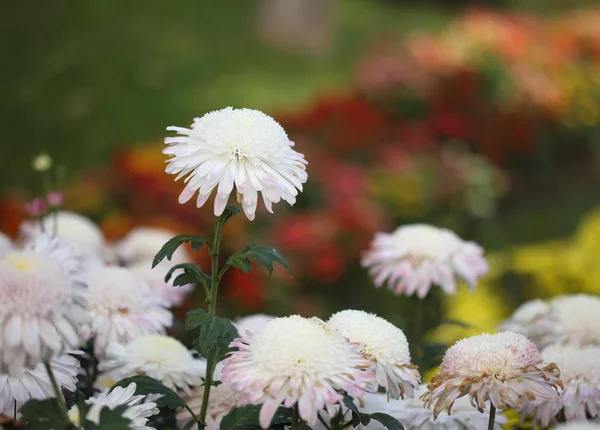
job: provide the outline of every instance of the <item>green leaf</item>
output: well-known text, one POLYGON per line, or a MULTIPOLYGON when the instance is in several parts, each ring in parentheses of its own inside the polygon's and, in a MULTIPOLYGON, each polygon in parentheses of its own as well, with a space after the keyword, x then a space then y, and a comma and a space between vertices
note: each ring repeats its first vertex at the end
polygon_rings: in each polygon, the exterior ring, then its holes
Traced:
POLYGON ((274 249, 275 248, 259 245, 248 245, 241 251, 235 254, 231 255, 227 261, 228 265, 239 269, 248 274, 251 270, 251 266, 249 258, 254 258, 261 264, 266 267, 271 275, 273 271, 273 262, 277 262, 290 272, 289 266, 278 250, 274 249))
POLYGON ((183 269, 184 273, 178 275, 173 282, 173 286, 182 286, 190 284, 194 284, 198 282, 203 283, 210 283, 211 278, 208 274, 204 273, 199 265, 191 263, 182 263, 174 266, 169 270, 165 277, 165 282, 169 282, 173 275, 176 270, 183 269))
POLYGON ((196 309, 187 313, 187 318, 185 324, 185 330, 191 330, 200 327, 199 337, 194 341, 194 348, 202 355, 206 357, 215 349, 218 349, 217 361, 224 357, 229 350, 229 345, 233 340, 239 336, 237 330, 228 319, 213 316, 201 309, 196 309))
POLYGON ((136 394, 138 395, 161 394, 162 396, 155 400, 159 408, 160 407, 166 406, 171 409, 182 408, 187 408, 185 401, 174 391, 163 385, 160 381, 145 375, 137 375, 132 377, 126 378, 120 381, 111 388, 111 391, 118 387, 126 388, 129 384, 134 383, 136 384, 136 394))
POLYGON ((191 245, 193 251, 196 252, 203 246, 208 242, 204 238, 200 236, 188 235, 180 235, 174 237, 166 242, 154 258, 152 267, 155 267, 165 258, 170 261, 175 251, 183 244, 189 242, 191 245))
MULTIPOLYGON (((249 405, 243 407, 234 409, 226 416, 222 420, 220 428, 224 430, 236 429, 239 430, 248 430, 261 429, 259 422, 259 415, 261 406, 249 405)), ((269 428, 273 428, 277 426, 287 425, 291 424, 291 410, 280 407, 276 412, 269 428)))
POLYGON ((388 429, 391 430, 404 430, 403 425, 395 418, 387 414, 383 413, 374 413, 369 415, 371 419, 378 421, 388 429))
POLYGON ((130 430, 131 420, 122 416, 129 407, 126 405, 122 405, 111 409, 106 406, 101 410, 99 418, 99 425, 86 420, 85 425, 85 430, 130 430))
POLYGON ((23 405, 20 409, 22 416, 22 421, 27 422, 24 428, 26 430, 46 430, 50 429, 57 430, 70 430, 75 428, 73 424, 65 418, 61 412, 61 408, 57 400, 53 398, 42 400, 30 400, 23 405))

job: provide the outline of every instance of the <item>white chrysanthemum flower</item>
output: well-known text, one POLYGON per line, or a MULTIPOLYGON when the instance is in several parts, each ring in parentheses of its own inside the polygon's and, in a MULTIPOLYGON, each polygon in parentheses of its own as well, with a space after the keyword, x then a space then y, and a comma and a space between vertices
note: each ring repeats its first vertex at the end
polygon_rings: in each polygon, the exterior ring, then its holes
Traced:
POLYGON ((206 364, 204 360, 194 358, 193 354, 178 340, 168 336, 156 335, 147 335, 135 339, 126 345, 111 344, 106 351, 106 358, 99 363, 99 370, 105 373, 109 378, 117 381, 138 374, 144 374, 160 381, 166 386, 174 390, 183 390, 187 395, 191 393, 190 387, 202 384, 202 379, 206 373, 206 364))
POLYGON ((12 242, 9 237, 4 234, 0 231, 0 257, 1 257, 8 253, 13 249, 13 245, 12 242))
MULTIPOLYGON (((80 214, 67 211, 59 211, 44 218, 42 220, 45 231, 49 234, 55 234, 60 238, 64 239, 68 244, 74 247, 77 252, 90 257, 101 257, 103 253, 106 244, 104 236, 102 231, 97 224, 88 218, 80 214)), ((20 234, 27 240, 35 239, 41 232, 40 222, 36 221, 24 221, 20 228, 20 234)))
POLYGON ((420 380, 420 375, 417 367, 411 363, 408 341, 403 331, 384 319, 376 315, 357 310, 345 310, 335 314, 328 320, 327 325, 349 339, 352 342, 363 344, 362 352, 375 359, 377 364, 376 376, 378 384, 386 389, 388 395, 395 399, 404 398, 405 393, 409 397, 414 397, 414 390, 418 387, 420 380))
POLYGON ((164 333, 167 327, 171 326, 173 319, 172 313, 166 308, 167 304, 160 296, 153 292, 145 282, 126 268, 108 266, 93 268, 86 275, 90 294, 90 313, 92 321, 92 326, 90 336, 94 336, 94 351, 97 356, 103 357, 109 344, 114 343, 126 344, 132 340, 147 334, 164 333))
POLYGON ((274 119, 259 111, 250 109, 234 109, 230 107, 221 110, 214 111, 195 119, 191 129, 179 127, 167 127, 181 136, 165 138, 165 143, 170 146, 162 152, 172 156, 166 169, 168 174, 178 174, 176 180, 189 175, 185 180, 187 184, 179 198, 179 203, 185 203, 198 192, 197 207, 203 206, 215 188, 217 188, 214 206, 214 212, 217 217, 222 214, 235 185, 237 198, 249 220, 254 220, 259 191, 267 211, 272 212, 272 203, 276 203, 283 199, 291 205, 295 203, 298 190, 302 191, 302 184, 307 181, 306 161, 303 155, 295 151, 285 131, 274 119))
MULTIPOLYGON (((130 383, 127 388, 117 387, 111 391, 106 390, 98 395, 90 398, 85 401, 86 404, 91 406, 87 414, 86 419, 96 424, 99 424, 101 411, 106 407, 112 409, 124 405, 128 406, 122 416, 130 420, 130 429, 135 430, 156 430, 155 428, 147 426, 148 418, 154 415, 157 415, 159 411, 156 404, 152 402, 143 402, 146 396, 142 395, 134 395, 137 387, 135 383, 130 383)), ((78 406, 73 406, 69 411, 68 416, 75 425, 79 425, 81 420, 80 412, 78 406)))
POLYGON ((235 320, 232 323, 237 329, 240 336, 244 336, 248 332, 255 334, 263 328, 268 322, 272 320, 277 317, 273 316, 264 314, 256 314, 243 317, 235 320))
POLYGON ((557 425, 553 430, 600 430, 600 421, 593 421, 589 421, 581 422, 574 422, 563 424, 557 425))
MULTIPOLYGON (((242 393, 234 388, 231 384, 224 382, 211 389, 209 399, 206 418, 206 426, 205 430, 219 430, 222 419, 230 413, 234 409, 246 405, 246 396, 242 393)), ((187 405, 194 411, 200 411, 201 409, 204 396, 204 387, 197 387, 186 400, 187 405)), ((181 410, 177 415, 177 421, 180 428, 185 428, 194 422, 191 416, 187 410, 181 410)))
POLYGON ((553 363, 545 364, 535 344, 521 334, 509 332, 502 332, 497 334, 484 334, 460 340, 447 351, 440 367, 440 372, 434 376, 427 387, 429 391, 421 397, 428 408, 435 403, 433 414, 436 418, 442 410, 451 410, 456 399, 468 394, 472 403, 482 412, 485 408, 485 403, 489 400, 497 409, 520 408, 527 402, 534 401, 539 402, 558 398, 558 387, 562 387, 557 366, 553 363))
MULTIPOLYGON (((116 255, 121 262, 127 265, 142 262, 152 262, 155 256, 160 250, 165 243, 177 235, 177 234, 167 229, 141 226, 133 229, 122 239, 116 243, 114 247, 116 255)), ((184 263, 190 261, 190 255, 182 245, 174 253, 171 260, 172 264, 184 263)))
POLYGON ((396 294, 410 296, 416 293, 419 298, 426 297, 432 285, 439 285, 446 294, 456 294, 456 283, 455 276, 463 280, 474 290, 478 278, 486 274, 489 266, 483 255, 483 249, 473 242, 465 242, 451 231, 423 224, 401 226, 392 233, 377 233, 371 245, 371 249, 364 253, 362 265, 368 268, 376 286, 380 287, 387 281, 388 288, 396 294))
POLYGON ((147 284, 155 293, 163 298, 169 307, 181 305, 187 296, 194 290, 194 284, 188 284, 181 286, 174 286, 173 283, 179 274, 183 273, 182 269, 175 270, 168 282, 165 282, 165 277, 169 271, 172 263, 166 260, 164 260, 153 268, 151 261, 140 262, 129 266, 130 270, 146 282, 147 284))
MULTIPOLYGON (((12 416, 16 406, 17 411, 25 403, 31 399, 43 399, 56 397, 44 363, 39 363, 32 369, 23 369, 18 373, 0 374, 0 415, 7 415, 12 416)), ((64 354, 50 359, 49 363, 57 382, 60 387, 72 392, 76 390, 77 377, 80 367, 79 360, 67 354, 64 354)))
POLYGON ((534 420, 543 427, 548 426, 559 412, 563 410, 566 421, 584 421, 589 418, 598 418, 600 414, 600 346, 590 346, 582 348, 571 346, 554 346, 546 347, 541 353, 543 358, 547 362, 553 362, 559 367, 564 388, 560 394, 559 401, 544 402, 540 405, 535 405, 535 409, 530 403, 521 411, 524 418, 534 412, 534 420))
POLYGON ((537 344, 539 341, 539 333, 537 333, 537 321, 550 310, 550 305, 548 302, 541 299, 535 299, 524 303, 517 308, 513 313, 511 317, 500 326, 502 330, 509 331, 522 334, 529 338, 537 344))
POLYGON ((538 319, 535 328, 540 338, 540 345, 545 346, 555 344, 581 346, 592 345, 600 345, 600 325, 597 320, 600 313, 600 297, 584 294, 576 294, 574 295, 560 296, 551 301, 550 310, 538 319))
POLYGON ((363 397, 365 391, 376 391, 376 383, 373 369, 374 363, 360 352, 361 345, 354 344, 328 327, 324 322, 316 318, 308 319, 296 315, 284 318, 276 318, 269 322, 255 335, 246 335, 233 341, 231 345, 238 348, 224 362, 222 373, 222 381, 231 383, 236 390, 247 393, 249 404, 262 404, 259 419, 260 425, 264 428, 268 427, 278 407, 282 404, 288 408, 298 404, 300 417, 311 426, 316 423, 318 410, 325 408, 331 413, 335 413, 335 404, 342 404, 343 396, 338 390, 344 391, 357 398, 363 397))
POLYGON ((88 321, 86 311, 87 299, 86 287, 77 280, 77 261, 73 260, 69 248, 58 246, 56 240, 42 234, 38 239, 25 249, 11 252, 0 259, 0 373, 16 373, 25 368, 33 368, 39 363, 47 360, 69 348, 77 348, 80 342, 79 330, 83 329, 88 321))

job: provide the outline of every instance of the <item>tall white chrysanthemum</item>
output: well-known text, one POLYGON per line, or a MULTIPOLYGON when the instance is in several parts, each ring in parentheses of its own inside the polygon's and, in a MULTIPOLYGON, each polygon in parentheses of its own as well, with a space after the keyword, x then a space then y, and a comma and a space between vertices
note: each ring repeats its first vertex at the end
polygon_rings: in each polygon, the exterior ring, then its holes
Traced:
MULTIPOLYGON (((224 382, 211 389, 208 404, 206 420, 207 425, 205 430, 220 430, 221 421, 226 416, 234 409, 246 405, 246 396, 241 392, 237 390, 229 383, 224 382)), ((201 409, 204 396, 204 387, 197 387, 186 400, 187 405, 194 411, 200 411, 201 409)), ((180 428, 186 428, 194 421, 187 410, 181 410, 177 415, 177 421, 180 428)))
POLYGON ((524 303, 517 308, 513 313, 510 318, 500 325, 501 330, 509 331, 522 334, 531 339, 535 344, 539 343, 539 336, 537 324, 538 320, 548 312, 550 311, 551 307, 547 301, 540 299, 535 299, 524 303))
POLYGON ((544 360, 548 362, 554 362, 559 367, 564 388, 561 392, 559 402, 545 402, 539 405, 527 405, 521 412, 525 418, 533 412, 535 421, 543 427, 548 426, 562 409, 566 421, 584 421, 589 418, 600 419, 600 346, 590 346, 582 348, 571 346, 559 346, 555 345, 545 348, 541 353, 544 360))
POLYGON ((403 331, 381 317, 358 310, 345 310, 335 314, 328 320, 327 325, 351 341, 356 343, 363 344, 362 352, 373 358, 377 362, 376 373, 377 382, 380 386, 384 387, 389 396, 395 399, 404 398, 405 393, 409 397, 414 397, 414 392, 420 381, 420 375, 417 367, 411 363, 408 341, 403 331))
POLYGON ((79 330, 83 329, 88 321, 86 312, 87 298, 86 287, 77 280, 77 261, 73 259, 69 248, 58 246, 58 241, 42 234, 38 239, 22 250, 10 252, 0 259, 0 373, 15 373, 24 368, 33 368, 39 363, 47 360, 69 348, 77 348, 80 342, 79 330))
POLYGON ((550 302, 550 310, 536 320, 535 327, 540 339, 540 345, 545 346, 555 344, 581 346, 592 345, 600 345, 600 325, 597 320, 600 313, 600 297, 584 294, 576 294, 557 297, 550 302))
MULTIPOLYGON (((112 390, 106 390, 98 395, 90 398, 85 401, 86 404, 91 406, 86 415, 86 419, 96 424, 99 424, 101 411, 106 407, 112 409, 124 405, 128 406, 122 416, 130 420, 130 429, 135 430, 156 430, 155 428, 147 426, 148 418, 154 415, 157 415, 159 411, 156 404, 152 402, 143 402, 146 396, 142 395, 134 395, 137 387, 135 383, 130 383, 127 388, 117 387, 112 390)), ((69 411, 69 417, 75 425, 79 425, 81 421, 80 412, 78 406, 73 406, 69 411)))
POLYGON ((200 118, 196 118, 190 129, 179 127, 167 127, 181 136, 165 138, 165 143, 169 146, 162 151, 166 154, 172 156, 166 169, 167 174, 178 174, 176 180, 186 177, 186 185, 179 198, 179 203, 185 203, 198 193, 196 204, 199 208, 204 205, 215 188, 217 188, 214 206, 214 212, 217 217, 223 213, 231 193, 235 186, 237 197, 248 219, 254 220, 259 191, 267 211, 272 212, 272 203, 276 203, 283 199, 291 205, 295 203, 298 192, 307 179, 306 168, 307 163, 303 155, 295 151, 285 131, 274 119, 259 111, 250 109, 234 109, 229 107, 221 110, 211 112, 200 118))
POLYGON ((174 263, 164 260, 153 268, 150 261, 139 262, 129 266, 129 268, 132 272, 145 281, 150 288, 158 295, 163 298, 169 307, 177 306, 181 305, 187 296, 194 290, 194 284, 188 284, 181 286, 174 286, 173 283, 177 276, 183 272, 181 269, 175 270, 168 282, 165 281, 165 277, 174 263))
MULTIPOLYGON (((55 393, 44 364, 40 363, 32 369, 23 369, 19 372, 6 374, 0 374, 0 415, 5 415, 12 416, 15 409, 15 404, 17 410, 30 399, 43 399, 55 397, 55 393)), ((55 357, 49 360, 49 364, 52 369, 57 382, 58 386, 72 392, 76 390, 77 377, 80 367, 79 360, 66 354, 55 357)))
POLYGON ((440 367, 440 372, 433 377, 427 387, 429 391, 421 397, 428 408, 434 403, 433 417, 438 416, 442 410, 451 410, 456 399, 468 395, 473 405, 483 411, 488 400, 499 410, 523 407, 525 403, 533 401, 539 402, 558 398, 558 387, 562 387, 559 370, 554 363, 548 364, 544 362, 536 346, 523 335, 510 332, 503 332, 496 334, 484 334, 460 340, 447 351, 440 367))
POLYGON ((278 407, 282 404, 288 408, 298 404, 300 417, 311 426, 316 423, 318 410, 325 408, 331 413, 335 413, 335 404, 342 404, 343 396, 338 390, 344 391, 360 399, 366 391, 373 391, 377 388, 373 368, 374 363, 361 353, 361 345, 351 343, 317 318, 307 319, 296 315, 285 318, 277 318, 269 322, 255 335, 246 335, 235 340, 231 345, 238 348, 224 362, 222 373, 222 381, 231 383, 236 390, 247 393, 249 403, 262 405, 259 418, 260 424, 264 429, 268 427, 278 407))
POLYGON ((463 280, 473 289, 478 278, 486 274, 489 266, 483 255, 483 249, 473 242, 465 242, 451 231, 423 224, 401 226, 392 233, 377 233, 368 251, 363 254, 362 265, 368 268, 376 286, 380 287, 387 282, 388 288, 396 294, 410 296, 416 294, 421 298, 426 296, 432 285, 439 285, 446 294, 456 294, 456 277, 463 280))
POLYGON ((147 334, 164 333, 167 327, 171 326, 173 319, 172 313, 166 308, 167 304, 160 296, 153 292, 145 282, 126 268, 107 266, 90 269, 86 276, 90 295, 89 303, 90 307, 89 312, 92 320, 92 324, 90 336, 94 336, 94 351, 97 356, 103 357, 109 344, 114 343, 127 343, 134 339, 147 334))
POLYGON ((240 336, 244 336, 248 332, 255 334, 260 330, 270 321, 277 317, 273 316, 264 314, 256 314, 236 319, 232 322, 238 331, 240 336))
POLYGON ((12 242, 9 237, 4 234, 0 231, 0 257, 1 257, 8 253, 13 249, 13 245, 12 242))
MULTIPOLYGON (((163 245, 177 234, 167 229, 152 227, 140 226, 133 229, 123 238, 115 244, 114 250, 120 262, 126 265, 143 262, 147 262, 151 263, 156 255, 163 245)), ((190 255, 182 245, 175 251, 171 260, 171 264, 176 264, 190 261, 190 255)))
POLYGON ((146 335, 133 340, 126 345, 111 344, 106 351, 106 358, 99 363, 99 370, 104 372, 105 376, 116 381, 139 374, 144 374, 160 381, 166 386, 174 390, 181 390, 188 394, 191 392, 190 387, 202 384, 202 379, 206 373, 206 361, 194 358, 193 354, 179 341, 171 337, 159 335, 146 335))

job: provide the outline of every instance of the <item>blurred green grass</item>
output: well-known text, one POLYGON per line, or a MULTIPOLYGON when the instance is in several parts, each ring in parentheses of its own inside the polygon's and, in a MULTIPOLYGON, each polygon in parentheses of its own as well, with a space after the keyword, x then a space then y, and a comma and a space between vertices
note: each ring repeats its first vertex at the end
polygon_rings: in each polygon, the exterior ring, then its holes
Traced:
POLYGON ((27 0, 20 2, 2 2, 0 6, 0 34, 5 43, 4 64, 0 72, 0 108, 3 134, 0 149, 0 192, 30 182, 30 158, 45 150, 72 173, 88 166, 105 163, 113 149, 142 141, 163 138, 167 124, 190 124, 193 117, 228 105, 251 107, 272 111, 297 108, 309 102, 316 93, 347 89, 355 63, 366 49, 384 35, 398 36, 412 30, 432 30, 447 22, 449 14, 438 9, 417 7, 399 8, 384 2, 369 0, 336 1, 335 46, 330 55, 318 57, 284 51, 262 45, 256 38, 255 18, 258 4, 255 0, 143 2, 75 2, 71 1, 37 2, 27 0))

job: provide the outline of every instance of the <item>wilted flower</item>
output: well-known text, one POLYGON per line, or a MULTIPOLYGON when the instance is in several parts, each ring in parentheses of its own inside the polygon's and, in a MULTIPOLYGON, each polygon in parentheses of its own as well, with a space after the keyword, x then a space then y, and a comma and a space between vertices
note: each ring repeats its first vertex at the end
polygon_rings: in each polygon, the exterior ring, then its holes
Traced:
POLYGON ((500 326, 502 330, 514 332, 522 334, 529 338, 537 344, 539 341, 539 333, 537 333, 537 321, 550 310, 550 304, 546 301, 539 299, 535 299, 524 303, 517 308, 513 313, 511 317, 500 326))
MULTIPOLYGON (((0 374, 0 415, 12 415, 14 410, 18 410, 26 402, 31 399, 43 399, 56 397, 44 363, 39 362, 33 369, 23 369, 18 372, 6 374, 0 374)), ((69 355, 65 354, 51 358, 49 364, 60 388, 73 392, 76 390, 77 377, 80 367, 79 360, 69 355)))
MULTIPOLYGON (((157 415, 159 411, 156 404, 152 402, 143 402, 146 396, 142 395, 134 395, 137 387, 135 383, 130 383, 127 388, 117 387, 112 390, 106 390, 98 395, 90 398, 85 401, 86 404, 91 406, 85 418, 93 423, 99 424, 101 411, 106 407, 113 409, 126 404, 127 408, 122 416, 130 420, 130 429, 135 430, 157 430, 146 425, 150 416, 157 415)), ((79 425, 81 420, 80 412, 78 406, 73 406, 69 411, 68 416, 75 425, 79 425)))
MULTIPOLYGON (((126 265, 131 265, 137 263, 144 263, 151 264, 155 256, 160 250, 164 244, 176 235, 174 232, 161 228, 140 226, 133 229, 122 239, 115 244, 115 251, 119 260, 126 265)), ((172 264, 184 263, 190 261, 190 255, 182 245, 174 253, 171 260, 172 264)))
POLYGON ((425 297, 433 285, 438 285, 448 294, 456 294, 456 277, 463 279, 473 290, 478 278, 486 274, 489 266, 483 256, 483 249, 473 242, 465 242, 451 231, 423 224, 401 226, 392 233, 377 233, 369 251, 365 252, 362 262, 363 266, 368 268, 376 286, 380 287, 387 281, 388 288, 396 294, 410 296, 416 293, 419 298, 425 297))
MULTIPOLYGON (((244 394, 234 388, 231 384, 224 382, 211 389, 209 399, 206 420, 207 425, 205 430, 219 430, 223 418, 227 415, 235 408, 246 405, 246 398, 244 394)), ((194 411, 200 411, 204 396, 204 387, 197 387, 186 400, 187 405, 194 411)), ((182 410, 177 415, 177 421, 180 428, 184 428, 194 421, 187 410, 182 410)))
POLYGON ((376 383, 373 368, 374 363, 366 358, 360 351, 361 345, 353 344, 330 328, 322 321, 316 318, 308 319, 296 315, 284 318, 277 318, 269 322, 255 335, 246 335, 235 340, 231 345, 238 348, 224 362, 222 373, 222 381, 231 383, 236 390, 247 393, 249 404, 262 404, 259 419, 262 428, 268 427, 278 407, 282 404, 288 408, 297 404, 301 418, 311 426, 315 424, 319 410, 326 408, 331 415, 336 411, 335 404, 342 404, 343 396, 338 390, 344 391, 357 398, 363 397, 365 390, 376 390, 376 383))
POLYGON ((485 409, 485 403, 489 400, 494 407, 501 410, 509 408, 521 408, 526 402, 556 399, 558 387, 562 387, 557 366, 553 363, 545 364, 536 346, 523 335, 510 332, 502 332, 497 334, 484 334, 460 340, 446 352, 439 373, 435 375, 427 386, 428 390, 422 397, 427 407, 435 404, 433 414, 436 418, 442 410, 451 410, 456 399, 468 394, 471 401, 481 412, 485 409))
POLYGON ((89 321, 85 311, 87 296, 84 285, 77 281, 77 261, 73 259, 69 248, 58 245, 58 241, 42 234, 37 240, 22 250, 10 252, 0 259, 0 373, 17 373, 24 368, 33 368, 39 363, 47 360, 67 349, 77 347, 80 340, 78 332, 89 321))
POLYGON ((105 372, 105 376, 116 381, 139 374, 144 374, 160 381, 166 386, 174 390, 179 389, 190 395, 190 386, 200 385, 206 373, 206 361, 194 358, 192 354, 181 342, 171 337, 159 335, 145 335, 135 339, 126 345, 110 344, 106 351, 106 357, 99 365, 99 370, 105 372))
POLYGON ((107 346, 112 343, 128 343, 132 340, 147 334, 163 333, 172 324, 173 315, 166 307, 166 302, 149 288, 147 284, 126 268, 108 266, 92 268, 86 275, 90 294, 90 313, 92 321, 92 331, 89 335, 94 336, 94 351, 100 357, 104 356, 107 346))
POLYGON ((376 376, 378 384, 386 389, 388 396, 397 399, 405 394, 409 397, 414 397, 414 390, 419 386, 420 376, 416 366, 411 363, 408 341, 403 331, 381 317, 358 310, 345 310, 335 314, 328 320, 327 325, 353 342, 363 344, 362 352, 374 359, 377 363, 376 376))
POLYGON ((168 147, 162 151, 172 157, 165 171, 170 174, 178 174, 176 181, 186 176, 185 180, 187 184, 179 198, 179 203, 185 203, 198 192, 196 204, 199 208, 204 205, 215 188, 217 188, 214 206, 214 212, 217 217, 222 214, 235 185, 237 197, 248 219, 254 220, 259 191, 261 193, 266 209, 272 213, 272 203, 276 203, 283 199, 291 205, 295 203, 298 192, 307 179, 305 168, 307 163, 303 155, 295 151, 285 131, 274 119, 259 111, 250 109, 234 109, 230 107, 212 112, 195 119, 191 129, 179 127, 167 127, 181 136, 164 138, 168 147))
POLYGON ((183 271, 180 269, 174 271, 170 280, 167 283, 164 278, 170 269, 170 262, 164 260, 153 268, 150 261, 139 262, 128 266, 131 271, 146 282, 153 292, 163 298, 169 307, 181 305, 185 299, 194 289, 194 284, 188 284, 180 286, 174 286, 173 283, 176 278, 183 271))
POLYGON ((260 330, 270 321, 277 317, 273 316, 264 314, 255 314, 240 318, 232 322, 238 331, 240 336, 244 336, 248 330, 251 334, 256 334, 260 330))

